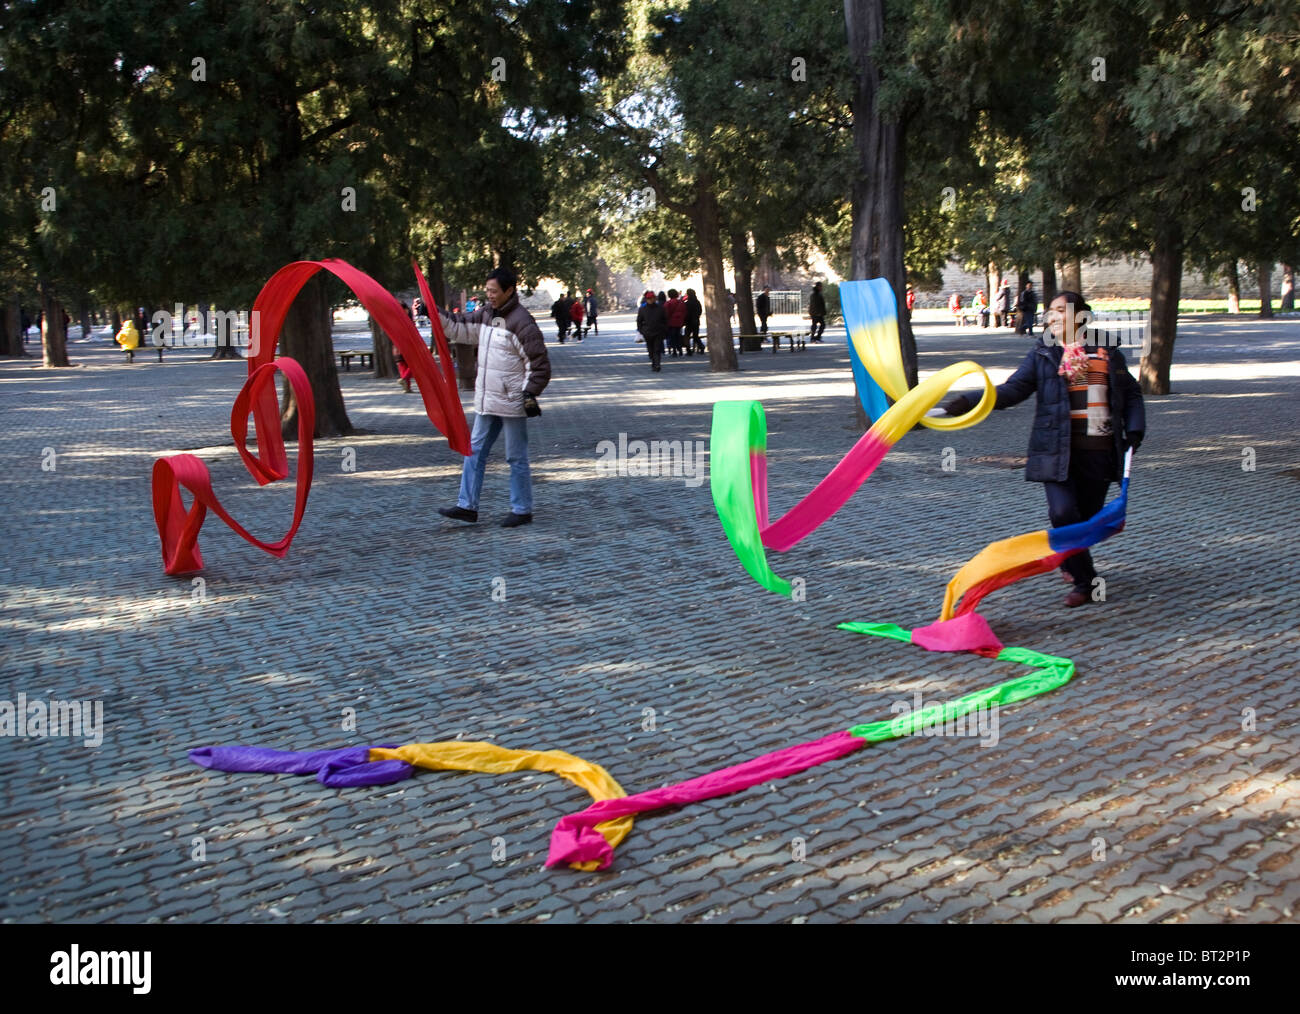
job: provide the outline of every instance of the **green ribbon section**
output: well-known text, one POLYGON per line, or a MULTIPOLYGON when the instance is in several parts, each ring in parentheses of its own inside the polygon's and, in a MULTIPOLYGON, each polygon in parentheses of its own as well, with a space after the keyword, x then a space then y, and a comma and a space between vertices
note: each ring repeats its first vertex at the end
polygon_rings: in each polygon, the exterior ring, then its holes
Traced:
POLYGON ((756 401, 723 401, 715 404, 712 425, 710 451, 710 485, 717 513, 730 544, 746 571, 762 586, 785 597, 791 597, 792 584, 770 569, 762 541, 754 498, 751 453, 764 454, 766 446, 765 416, 761 403, 756 401))
MULTIPOLYGON (((1007 705, 1058 689, 1068 683, 1075 673, 1073 660, 1045 654, 1022 647, 1005 647, 995 658, 999 661, 1016 662, 1033 667, 1036 671, 942 704, 936 703, 894 718, 855 726, 846 731, 853 735, 875 742, 916 734, 926 727, 937 727, 975 710, 993 705, 1007 705)), ((840 629, 907 642, 911 642, 911 632, 894 624, 878 624, 851 622, 837 625, 840 629)))

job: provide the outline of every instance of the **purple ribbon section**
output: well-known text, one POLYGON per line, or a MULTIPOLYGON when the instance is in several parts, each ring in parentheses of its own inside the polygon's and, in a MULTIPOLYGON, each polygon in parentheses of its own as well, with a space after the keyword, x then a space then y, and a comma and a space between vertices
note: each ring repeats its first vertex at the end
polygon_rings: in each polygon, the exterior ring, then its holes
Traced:
POLYGON ((190 751, 189 756, 194 763, 216 770, 232 772, 254 772, 311 775, 328 787, 347 787, 393 783, 409 777, 414 773, 414 767, 402 761, 392 760, 369 762, 370 745, 329 750, 296 752, 237 745, 198 748, 190 751))

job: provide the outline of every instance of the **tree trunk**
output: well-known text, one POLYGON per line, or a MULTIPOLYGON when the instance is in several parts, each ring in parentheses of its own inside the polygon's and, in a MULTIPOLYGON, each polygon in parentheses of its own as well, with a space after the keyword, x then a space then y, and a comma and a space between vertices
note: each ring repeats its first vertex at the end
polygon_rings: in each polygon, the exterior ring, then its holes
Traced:
POLYGON ((54 296, 52 289, 45 280, 40 280, 39 287, 43 315, 41 331, 43 354, 43 366, 48 367, 70 367, 66 346, 66 334, 63 322, 63 308, 54 296))
POLYGON ((1257 274, 1261 306, 1259 314, 1260 318, 1273 318, 1273 313, 1271 291, 1271 272, 1272 266, 1271 262, 1261 262, 1258 267, 1257 274))
POLYGON ((1228 312, 1233 314, 1240 313, 1240 288, 1237 262, 1235 260, 1225 265, 1224 272, 1228 288, 1228 312))
POLYGON ((1282 280, 1280 294, 1280 312, 1287 313, 1294 311, 1295 302, 1294 279, 1294 271, 1292 265, 1282 264, 1282 280))
POLYGON ((1054 264, 1045 264, 1041 268, 1042 283, 1040 287, 1040 292, 1043 308, 1048 307, 1055 298, 1058 292, 1057 276, 1054 264))
POLYGON ((711 372, 735 371, 739 368, 730 322, 730 304, 725 287, 725 273, 721 231, 721 215, 710 174, 702 173, 697 181, 697 193, 691 216, 700 258, 704 307, 711 372))
POLYGON ((374 377, 378 379, 398 377, 398 373, 394 353, 394 348, 390 339, 378 326, 373 317, 367 317, 372 340, 372 347, 374 355, 374 377))
POLYGON ((877 106, 882 77, 872 55, 885 40, 883 0, 843 0, 850 52, 854 61, 853 128, 856 163, 852 187, 851 279, 882 277, 889 281, 896 299, 901 356, 908 385, 916 386, 918 368, 915 342, 905 308, 906 283, 904 253, 902 189, 903 185, 904 131, 901 121, 884 122, 877 106))
POLYGON ((451 347, 455 358, 459 389, 469 391, 474 391, 476 387, 478 346, 470 344, 453 344, 451 347))
POLYGON ((1156 233, 1151 259, 1153 272, 1150 303, 1149 336, 1149 353, 1141 362, 1140 376, 1142 389, 1145 394, 1162 395, 1170 393, 1170 375, 1175 341, 1182 272, 1184 239, 1181 224, 1176 221, 1165 220, 1156 233))
POLYGON ((220 327, 214 326, 215 306, 203 304, 207 307, 207 330, 213 333, 216 340, 211 359, 241 359, 242 357, 235 343, 235 327, 224 325, 220 327))
POLYGON ((78 318, 82 333, 81 337, 84 340, 90 337, 91 325, 91 318, 89 297, 84 295, 79 299, 78 306, 78 318))
POLYGON ((1017 267, 1017 281, 1014 289, 1013 306, 1013 310, 1015 305, 1015 301, 1024 289, 1026 284, 1031 281, 1031 276, 1029 272, 1023 268, 1017 267))
MULTIPOLYGON (((428 275, 429 289, 439 307, 446 309, 446 303, 448 296, 445 275, 444 244, 440 238, 435 245, 433 256, 428 265, 428 275)), ((431 333, 430 342, 431 351, 436 350, 436 342, 431 333)), ((434 308, 426 308, 432 320, 434 308)))
POLYGON ((1060 290, 1069 291, 1082 294, 1081 261, 1078 257, 1060 262, 1060 290))
POLYGON ((741 334, 756 334, 757 330, 754 313, 752 282, 754 264, 747 233, 732 231, 730 238, 738 316, 741 334))
MULTIPOLYGON (((349 435, 354 431, 345 410, 334 359, 331 331, 331 315, 324 278, 318 273, 304 285, 287 313, 280 338, 281 356, 295 359, 303 368, 310 382, 315 402, 315 437, 349 435)), ((298 411, 296 399, 289 384, 285 381, 282 417, 282 432, 287 440, 296 436, 298 411)))
POLYGON ((15 356, 21 356, 25 355, 21 322, 22 318, 21 306, 17 298, 12 298, 6 303, 4 313, 4 328, 5 340, 0 346, 0 354, 15 356))
POLYGON ((122 318, 120 310, 115 304, 111 309, 111 314, 109 320, 109 325, 112 331, 112 335, 115 337, 122 326, 122 318))

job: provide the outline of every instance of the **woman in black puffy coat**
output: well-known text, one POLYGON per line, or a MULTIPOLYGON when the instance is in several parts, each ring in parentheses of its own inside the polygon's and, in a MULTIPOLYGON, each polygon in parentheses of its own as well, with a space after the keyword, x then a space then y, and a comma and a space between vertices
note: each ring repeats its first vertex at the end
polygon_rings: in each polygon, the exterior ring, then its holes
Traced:
MULTIPOLYGON (((1141 391, 1118 348, 1096 345, 1086 328, 1092 310, 1080 294, 1064 290, 1055 297, 1049 308, 1046 328, 1013 375, 997 388, 996 409, 1010 408, 1036 393, 1035 415, 1029 443, 1025 480, 1043 482, 1052 527, 1059 527, 1090 519, 1104 506, 1109 484, 1120 481, 1125 450, 1140 446, 1145 432, 1145 413, 1141 391)), ((1089 551, 1068 557, 1060 567, 1073 586, 1063 604, 1074 608, 1092 601, 1097 574, 1089 551)), ((951 395, 941 406, 949 415, 963 414, 978 402, 979 392, 951 395)))

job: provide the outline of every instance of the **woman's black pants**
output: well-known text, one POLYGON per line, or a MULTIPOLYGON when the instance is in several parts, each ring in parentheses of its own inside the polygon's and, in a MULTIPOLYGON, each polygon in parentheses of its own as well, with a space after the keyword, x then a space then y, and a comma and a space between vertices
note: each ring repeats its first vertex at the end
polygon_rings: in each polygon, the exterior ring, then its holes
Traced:
MULTIPOLYGON (((1111 451, 1072 450, 1068 480, 1064 482, 1044 482, 1050 521, 1054 528, 1086 521, 1096 515, 1105 504, 1108 489, 1115 471, 1115 453, 1111 451)), ((1092 595, 1093 582, 1097 575, 1089 550, 1085 550, 1066 559, 1060 568, 1071 577, 1076 590, 1092 595)))

